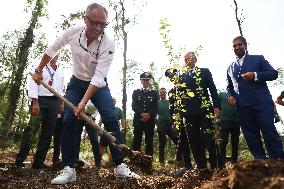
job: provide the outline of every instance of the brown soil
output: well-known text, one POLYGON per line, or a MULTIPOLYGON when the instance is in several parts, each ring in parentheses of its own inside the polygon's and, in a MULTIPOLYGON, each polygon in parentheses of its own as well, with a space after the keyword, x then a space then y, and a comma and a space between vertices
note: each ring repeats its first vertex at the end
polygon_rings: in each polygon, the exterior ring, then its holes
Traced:
MULTIPOLYGON (((77 181, 69 184, 57 186, 49 183, 57 175, 57 171, 52 169, 41 171, 30 168, 30 162, 24 169, 17 168, 13 165, 15 153, 0 153, 0 189, 13 188, 13 189, 28 188, 80 188, 92 188, 96 189, 100 188, 107 189, 130 189, 143 188, 152 189, 152 188, 163 189, 167 188, 208 189, 284 189, 284 162, 280 161, 260 161, 242 162, 233 166, 233 167, 213 172, 206 170, 199 171, 195 170, 189 171, 181 178, 176 179, 173 177, 175 170, 169 167, 154 169, 151 174, 146 173, 141 171, 139 167, 135 166, 130 166, 132 169, 142 176, 142 179, 138 181, 134 179, 118 178, 115 177, 112 172, 113 168, 102 168, 99 170, 92 167, 87 167, 77 171, 77 181)), ((28 162, 32 159, 29 156, 28 162)))

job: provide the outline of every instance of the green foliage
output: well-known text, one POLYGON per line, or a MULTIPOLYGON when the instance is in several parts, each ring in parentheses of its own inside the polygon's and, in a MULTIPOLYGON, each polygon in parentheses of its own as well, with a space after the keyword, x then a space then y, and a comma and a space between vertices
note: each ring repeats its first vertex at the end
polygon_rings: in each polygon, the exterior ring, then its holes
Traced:
POLYGON ((47 39, 45 34, 40 32, 39 33, 38 35, 35 35, 35 40, 34 38, 35 43, 33 44, 31 52, 32 52, 29 59, 31 60, 35 60, 42 56, 42 55, 46 50, 48 46, 47 43, 47 39))
MULTIPOLYGON (((240 137, 239 138, 239 158, 238 156, 239 161, 248 161, 253 160, 253 156, 251 154, 249 150, 245 139, 243 134, 241 133, 240 137)), ((227 145, 230 146, 231 146, 231 144, 227 145)))
MULTIPOLYGON (((140 69, 141 65, 141 63, 134 60, 128 60, 127 63, 127 67, 126 80, 126 84, 127 86, 131 86, 132 85, 134 80, 137 76, 138 72, 144 72, 142 71, 144 70, 140 69)), ((122 79, 121 84, 123 84, 123 80, 122 79)), ((122 69, 123 71, 123 68, 122 69)))
MULTIPOLYGON (((68 28, 76 24, 77 21, 81 19, 84 14, 84 10, 80 10, 74 13, 70 13, 69 15, 61 15, 61 17, 60 22, 56 23, 56 24, 55 28, 57 29, 57 33, 61 33, 62 32, 68 28)), ((64 62, 63 67, 64 68, 70 68, 71 66, 71 59, 72 57, 71 52, 69 47, 64 47, 60 52, 60 62, 64 62)), ((61 65, 59 63, 59 66, 63 66, 61 65)))
MULTIPOLYGON (((164 46, 168 51, 167 55, 169 62, 168 68, 172 76, 171 80, 174 86, 177 90, 173 93, 168 94, 170 97, 175 99, 175 103, 170 105, 176 109, 172 118, 176 127, 179 128, 180 124, 182 123, 180 114, 186 112, 186 109, 184 107, 184 99, 191 98, 202 98, 202 103, 201 107, 207 110, 209 114, 207 117, 213 120, 214 116, 209 109, 213 107, 212 106, 210 100, 205 98, 203 95, 203 89, 201 85, 201 80, 200 76, 201 72, 200 69, 191 70, 195 73, 194 79, 195 77, 197 88, 195 93, 189 89, 186 88, 186 84, 181 82, 181 79, 178 74, 173 73, 175 69, 179 71, 179 74, 187 73, 189 72, 189 68, 183 64, 181 66, 178 62, 180 61, 181 55, 185 50, 185 49, 181 47, 176 51, 169 36, 171 26, 168 22, 169 19, 165 18, 160 21, 160 36, 162 37, 162 41, 164 46)), ((199 52, 200 52, 203 46, 199 46, 194 52, 195 56, 199 56, 199 52)))
POLYGON ((272 80, 274 81, 269 82, 269 85, 272 87, 284 86, 284 68, 280 67, 278 69, 277 67, 278 75, 278 79, 276 80, 272 80))
MULTIPOLYGON (((15 39, 16 43, 10 48, 6 48, 6 46, 2 46, 2 48, 0 48, 0 52, 2 52, 2 58, 4 58, 5 64, 7 70, 1 70, 8 79, 5 84, 6 84, 7 88, 3 90, 2 96, 4 96, 3 100, 5 100, 7 104, 5 110, 1 112, 2 119, 1 122, 1 132, 0 145, 4 144, 8 138, 9 132, 13 126, 14 121, 16 116, 15 116, 18 108, 19 100, 21 93, 22 86, 24 85, 25 77, 24 73, 29 61, 30 52, 35 39, 34 34, 35 29, 40 17, 44 15, 44 7, 47 1, 43 0, 36 0, 34 7, 32 11, 32 15, 28 26, 24 31, 19 33, 20 38, 18 35, 15 39), (11 57, 3 56, 9 54, 10 53, 11 57)), ((13 41, 13 36, 9 36, 10 42, 13 41)), ((29 7, 29 3, 31 3, 34 1, 27 1, 29 7)), ((22 106, 20 109, 23 110, 22 106)))
MULTIPOLYGON (((1 64, 0 71, 0 117, 0 123, 2 123, 5 115, 8 104, 7 102, 8 96, 10 92, 10 87, 9 87, 12 81, 13 82, 17 68, 18 68, 16 58, 16 53, 17 45, 23 38, 23 32, 16 30, 12 32, 8 32, 2 36, 0 43, 0 60, 1 64)), ((2 125, 0 125, 0 129, 2 129, 2 125)))
POLYGON ((159 71, 158 73, 158 68, 156 67, 154 62, 152 62, 151 64, 150 62, 149 71, 151 73, 152 77, 152 81, 153 81, 151 86, 149 87, 152 87, 154 90, 159 91, 159 84, 163 76, 164 75, 158 75, 159 71))

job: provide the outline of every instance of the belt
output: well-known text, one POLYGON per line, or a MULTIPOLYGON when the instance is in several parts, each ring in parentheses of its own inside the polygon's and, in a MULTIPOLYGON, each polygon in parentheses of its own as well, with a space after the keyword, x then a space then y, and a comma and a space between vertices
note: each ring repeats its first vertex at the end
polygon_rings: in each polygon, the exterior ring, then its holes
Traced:
POLYGON ((73 75, 72 74, 71 80, 78 81, 88 84, 90 83, 90 81, 86 81, 79 79, 73 75))
POLYGON ((47 99, 52 100, 56 100, 59 99, 55 96, 40 96, 37 98, 42 99, 47 99))
MULTIPOLYGON (((79 79, 73 75, 72 74, 71 80, 79 81, 84 83, 89 84, 90 82, 91 81, 86 81, 79 79)), ((107 78, 104 78, 104 81, 107 82, 107 78)))

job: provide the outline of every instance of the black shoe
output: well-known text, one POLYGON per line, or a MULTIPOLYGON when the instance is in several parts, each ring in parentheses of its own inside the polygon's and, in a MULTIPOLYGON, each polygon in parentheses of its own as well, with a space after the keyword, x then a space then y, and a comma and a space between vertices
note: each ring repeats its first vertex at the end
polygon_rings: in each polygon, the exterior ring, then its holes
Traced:
POLYGON ((81 160, 76 160, 75 163, 75 167, 77 168, 81 168, 85 166, 85 162, 81 160))
POLYGON ((101 168, 101 161, 95 161, 95 167, 97 168, 101 168))
POLYGON ((183 168, 182 168, 178 171, 177 172, 175 176, 176 178, 181 177, 187 172, 185 171, 188 171, 192 169, 193 168, 189 168, 185 167, 183 168))
POLYGON ((63 163, 60 159, 59 161, 53 162, 52 168, 55 169, 63 169, 64 168, 63 163))
POLYGON ((32 168, 35 169, 47 169, 50 167, 46 165, 47 164, 34 162, 32 164, 32 168))
POLYGON ((19 162, 17 161, 16 160, 15 165, 17 168, 21 168, 25 167, 25 164, 23 162, 19 162))

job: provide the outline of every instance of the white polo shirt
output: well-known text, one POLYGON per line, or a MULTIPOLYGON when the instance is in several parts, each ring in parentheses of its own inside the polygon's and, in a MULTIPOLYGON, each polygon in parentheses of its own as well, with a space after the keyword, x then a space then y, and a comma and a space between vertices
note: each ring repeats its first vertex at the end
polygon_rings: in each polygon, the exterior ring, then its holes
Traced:
MULTIPOLYGON (((44 81, 47 85, 51 80, 51 75, 49 74, 55 74, 53 75, 52 88, 54 89, 63 96, 64 94, 64 75, 63 70, 58 67, 55 72, 52 68, 51 68, 49 64, 48 65, 44 67, 42 71, 43 71, 42 76, 43 74, 43 83, 44 81), (47 66, 48 68, 48 69, 46 68, 47 66)), ((29 81, 28 91, 28 95, 29 99, 35 98, 38 99, 38 96, 55 96, 42 85, 37 85, 31 77, 29 81)), ((35 68, 36 67, 33 68, 33 72, 35 68)))
POLYGON ((114 42, 105 34, 100 36, 99 39, 94 40, 87 48, 86 30, 85 26, 74 26, 69 28, 60 36, 56 39, 54 43, 50 46, 46 52, 47 56, 54 57, 58 52, 58 51, 68 44, 70 45, 72 54, 73 72, 74 76, 79 79, 85 81, 91 81, 91 84, 101 88, 107 85, 103 78, 107 78, 107 74, 113 59, 115 48, 114 42), (97 51, 99 56, 96 58, 97 51), (100 46, 98 50, 99 43, 100 46))

